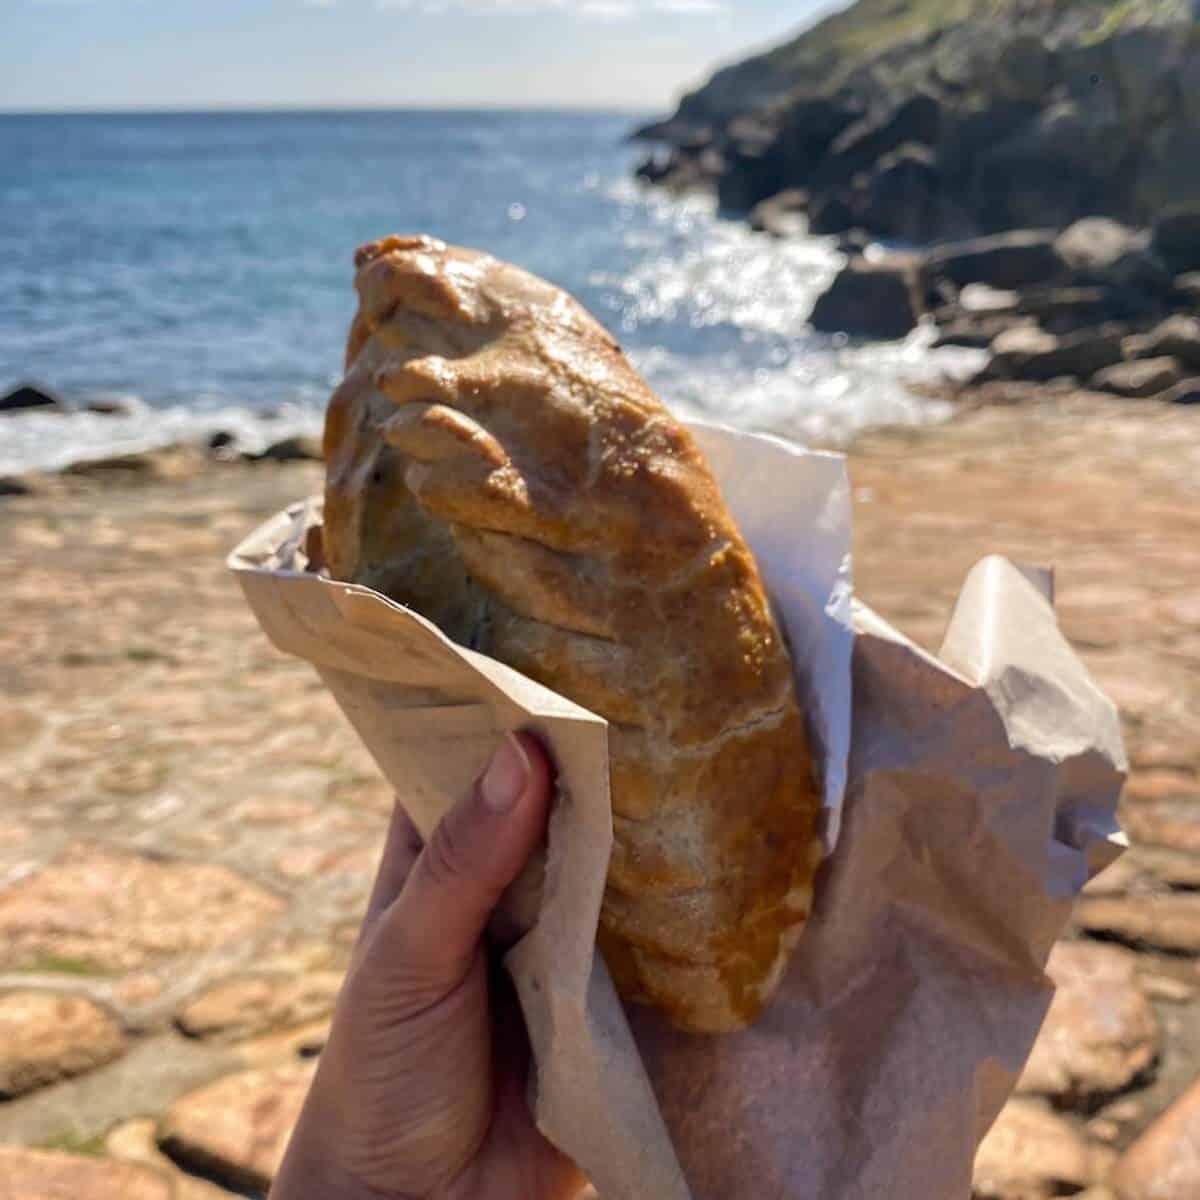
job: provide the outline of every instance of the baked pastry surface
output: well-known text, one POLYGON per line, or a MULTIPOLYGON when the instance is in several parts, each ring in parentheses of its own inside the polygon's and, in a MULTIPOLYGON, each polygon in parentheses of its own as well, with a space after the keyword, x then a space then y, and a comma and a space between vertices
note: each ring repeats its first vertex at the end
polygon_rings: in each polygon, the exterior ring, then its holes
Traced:
POLYGON ((565 292, 506 263, 424 237, 390 237, 361 247, 356 256, 359 307, 349 333, 345 379, 331 399, 326 422, 325 554, 333 577, 370 586, 430 618, 453 640, 488 654, 608 719, 615 842, 601 919, 600 946, 624 998, 654 1004, 686 1030, 736 1030, 754 1019, 772 995, 807 916, 818 853, 816 780, 787 655, 756 568, 689 433, 667 412, 600 325, 565 292))

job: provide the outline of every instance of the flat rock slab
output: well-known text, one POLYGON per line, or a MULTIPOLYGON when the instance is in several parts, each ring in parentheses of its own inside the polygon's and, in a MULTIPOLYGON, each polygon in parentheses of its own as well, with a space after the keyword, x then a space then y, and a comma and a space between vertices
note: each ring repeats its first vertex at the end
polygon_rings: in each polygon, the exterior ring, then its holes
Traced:
POLYGON ((1075 908, 1075 924, 1091 933, 1108 935, 1125 942, 1173 952, 1195 954, 1200 953, 1200 894, 1135 894, 1123 896, 1105 896, 1083 897, 1075 908))
POLYGON ((337 972, 317 971, 296 975, 249 975, 236 977, 218 983, 187 1004, 178 1016, 177 1023, 183 1032, 194 1037, 246 1038, 269 1029, 286 1027, 307 1023, 332 1011, 343 977, 337 972))
POLYGON ((126 1043, 123 1031, 113 1016, 87 998, 48 991, 22 991, 0 995, 0 1098, 9 1098, 61 1079, 80 1074, 115 1059, 124 1051, 126 1043))
POLYGON ((1128 1149, 1118 1163, 1112 1181, 1119 1200, 1195 1200, 1200 1194, 1200 1082, 1197 1082, 1168 1108, 1128 1149))
POLYGON ((280 1165, 286 1146, 315 1071, 315 1061, 237 1073, 185 1095, 170 1108, 159 1130, 159 1143, 163 1150, 186 1168, 196 1170, 229 1187, 244 1190, 267 1190, 280 1165))
POLYGON ((186 1174, 170 1159, 159 1150, 156 1140, 156 1122, 151 1118, 136 1118, 119 1125, 108 1133, 105 1139, 105 1151, 115 1159, 152 1168, 171 1180, 173 1187, 172 1200, 232 1200, 234 1194, 208 1181, 186 1174))
POLYGON ((975 1160, 972 1200, 1046 1200, 1050 1197, 1072 1194, 1102 1180, 1112 1160, 1111 1151, 1088 1142, 1069 1121, 1053 1113, 1036 1101, 1015 1098, 1007 1104, 980 1147, 975 1160))
POLYGON ((168 861, 98 846, 76 844, 42 869, 0 891, 0 969, 35 969, 45 964, 66 962, 99 972, 124 973, 179 954, 201 952, 253 932, 282 913, 283 899, 216 864, 168 861))
POLYGON ((1084 1107, 1098 1099, 1124 1089, 1150 1067, 1161 1050, 1161 1037, 1153 1009, 1135 980, 1138 956, 1118 948, 1083 942, 1069 942, 1056 944, 1046 969, 1058 989, 1018 1086, 1018 1092, 1048 1095, 1060 1103, 1084 1107))
POLYGON ((94 1157, 0 1145, 0 1200, 174 1200, 170 1183, 163 1175, 140 1166, 94 1157))

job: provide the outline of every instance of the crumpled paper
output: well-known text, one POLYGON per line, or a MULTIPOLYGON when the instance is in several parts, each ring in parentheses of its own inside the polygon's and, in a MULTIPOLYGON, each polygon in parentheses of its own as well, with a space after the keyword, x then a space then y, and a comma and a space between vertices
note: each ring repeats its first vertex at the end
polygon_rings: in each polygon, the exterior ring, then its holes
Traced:
POLYGON ((768 439, 703 426, 695 430, 727 501, 755 554, 789 640, 824 772, 828 859, 819 876, 815 911, 778 997, 750 1030, 718 1037, 681 1034, 649 1010, 620 1005, 593 941, 611 841, 605 722, 501 664, 448 642, 432 624, 365 588, 330 581, 307 569, 308 531, 320 521, 319 502, 301 503, 264 525, 229 558, 254 612, 277 647, 312 661, 424 834, 470 787, 505 731, 531 728, 551 746, 561 787, 545 852, 510 890, 500 920, 516 943, 506 957, 530 1032, 536 1069, 530 1095, 538 1125, 587 1172, 604 1200, 908 1200, 964 1200, 976 1147, 1014 1085, 1052 996, 1043 965, 1083 882, 1120 852, 1113 813, 1126 767, 1115 708, 1092 683, 1056 627, 1046 575, 987 558, 968 575, 939 658, 924 653, 851 597, 848 572, 849 508, 843 462, 768 439))

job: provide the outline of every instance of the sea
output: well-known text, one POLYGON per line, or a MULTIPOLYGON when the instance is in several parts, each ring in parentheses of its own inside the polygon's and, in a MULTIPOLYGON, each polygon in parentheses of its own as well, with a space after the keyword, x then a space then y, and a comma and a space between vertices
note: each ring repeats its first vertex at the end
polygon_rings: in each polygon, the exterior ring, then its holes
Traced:
POLYGON ((678 413, 820 444, 841 444, 866 426, 942 420, 948 406, 916 395, 906 386, 969 369, 961 354, 932 350, 927 329, 901 342, 867 344, 813 332, 806 318, 843 260, 830 239, 772 239, 718 213, 710 198, 676 198, 638 183, 631 172, 640 151, 626 137, 644 113, 407 110, 393 111, 0 116, 0 395, 24 381, 41 385, 72 403, 74 413, 0 416, 0 474, 41 469, 227 431, 249 452, 290 433, 319 431, 323 408, 340 375, 344 335, 354 307, 351 255, 358 244, 391 232, 425 232, 508 259, 568 289, 611 330, 655 389, 678 413), (127 411, 117 416, 87 412, 87 404, 117 399, 127 411))

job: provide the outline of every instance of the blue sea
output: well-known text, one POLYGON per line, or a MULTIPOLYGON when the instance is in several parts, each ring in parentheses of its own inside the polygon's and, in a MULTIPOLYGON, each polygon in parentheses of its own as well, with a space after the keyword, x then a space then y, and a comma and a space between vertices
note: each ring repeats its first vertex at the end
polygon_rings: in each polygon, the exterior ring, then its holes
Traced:
POLYGON ((611 329, 665 400, 681 412, 805 440, 837 443, 866 425, 939 419, 946 409, 908 393, 905 382, 957 367, 955 358, 929 352, 922 331, 902 343, 861 345, 812 333, 805 320, 841 261, 831 242, 821 239, 772 240, 718 215, 706 198, 675 199, 639 186, 630 173, 638 152, 624 140, 637 118, 629 113, 382 111, 366 112, 0 116, 0 394, 21 381, 37 382, 77 404, 119 395, 132 407, 125 416, 31 414, 0 419, 0 474, 228 430, 250 448, 295 429, 317 430, 323 405, 339 377, 343 337, 354 306, 351 261, 355 245, 390 232, 424 231, 510 259, 570 290, 611 329))

